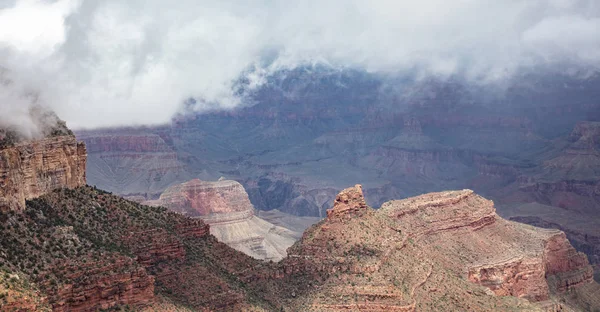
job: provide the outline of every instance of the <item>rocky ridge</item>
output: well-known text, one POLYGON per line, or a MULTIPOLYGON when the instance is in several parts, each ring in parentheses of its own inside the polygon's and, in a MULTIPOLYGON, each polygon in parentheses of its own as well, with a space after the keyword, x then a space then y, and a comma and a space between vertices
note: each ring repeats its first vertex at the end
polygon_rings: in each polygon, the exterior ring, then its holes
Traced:
MULTIPOLYGON (((501 310, 554 311, 579 307, 560 300, 568 293, 599 294, 600 288, 592 279, 592 270, 585 256, 570 245, 561 231, 546 230, 504 220, 496 215, 493 203, 468 190, 436 193, 386 203, 377 212, 366 206, 360 185, 340 192, 326 219, 305 232, 303 239, 288 250, 289 256, 279 264, 281 272, 272 274, 287 282, 297 280, 294 287, 284 286, 293 295, 283 301, 297 309, 312 311, 366 310, 373 311, 462 310, 493 311, 501 310)), ((597 303, 590 299, 582 305, 597 303)))
POLYGON ((159 207, 144 206, 89 187, 57 190, 28 202, 25 211, 10 211, 4 218, 0 242, 5 252, 0 257, 4 265, 40 287, 42 300, 58 311, 89 311, 127 306, 148 311, 155 308, 266 311, 329 311, 352 310, 388 311, 422 311, 446 309, 488 311, 507 310, 528 311, 592 310, 600 305, 596 300, 600 287, 591 280, 591 269, 584 255, 575 251, 560 231, 546 230, 504 220, 495 215, 492 203, 469 190, 437 193, 387 203, 378 211, 366 206, 361 185, 340 192, 326 219, 305 232, 302 239, 289 249, 289 255, 277 263, 258 262, 217 241, 209 232, 209 226, 199 219, 192 219, 159 207), (35 259, 60 259, 50 261, 35 259))
POLYGON ((128 306, 135 309, 150 307, 167 299, 176 306, 184 305, 199 308, 224 309, 240 309, 251 308, 246 291, 231 276, 238 273, 239 267, 247 268, 252 259, 220 243, 210 234, 208 225, 198 219, 191 219, 158 207, 143 206, 89 187, 55 190, 28 202, 24 211, 11 211, 2 215, 2 231, 0 261, 4 267, 28 282, 39 287, 41 302, 45 302, 55 311, 93 311, 118 308, 128 306))

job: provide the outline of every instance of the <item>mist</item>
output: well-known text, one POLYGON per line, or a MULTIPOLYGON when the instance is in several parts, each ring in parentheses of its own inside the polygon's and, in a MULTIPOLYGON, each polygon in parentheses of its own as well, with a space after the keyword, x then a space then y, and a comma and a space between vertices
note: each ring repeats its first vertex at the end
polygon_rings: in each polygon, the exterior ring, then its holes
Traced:
POLYGON ((30 102, 25 94, 32 90, 39 95, 38 101, 50 107, 73 128, 86 128, 159 124, 167 122, 182 109, 182 102, 192 97, 198 100, 193 109, 200 112, 210 109, 233 109, 242 103, 232 91, 232 84, 245 72, 251 88, 260 88, 267 76, 276 71, 306 64, 320 63, 335 67, 349 67, 384 73, 409 72, 423 77, 430 76, 448 77, 455 75, 474 82, 492 84, 505 81, 520 71, 550 66, 577 67, 592 72, 600 70, 600 2, 592 0, 437 0, 409 1, 309 0, 297 2, 266 0, 252 2, 229 0, 218 1, 184 0, 173 2, 154 0, 66 0, 48 1, 20 0, 12 1, 0 0, 0 66, 6 68, 12 84, 0 84, 0 124, 17 124, 27 129, 27 122, 22 120, 30 102))

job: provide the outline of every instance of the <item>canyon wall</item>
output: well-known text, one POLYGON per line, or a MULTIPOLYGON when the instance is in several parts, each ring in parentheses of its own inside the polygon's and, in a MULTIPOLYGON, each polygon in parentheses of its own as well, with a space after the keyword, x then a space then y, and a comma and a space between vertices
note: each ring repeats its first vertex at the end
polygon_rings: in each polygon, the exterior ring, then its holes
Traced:
POLYGON ((493 203, 470 190, 438 192, 385 203, 378 211, 366 206, 361 185, 342 190, 337 197, 326 219, 307 230, 302 239, 289 250, 289 256, 279 264, 280 271, 273 272, 271 278, 281 279, 285 282, 309 280, 308 286, 298 282, 293 290, 301 300, 297 301, 299 309, 331 311, 353 310, 386 311, 457 310, 496 311, 501 310, 558 311, 598 305, 593 299, 585 299, 581 306, 563 299, 574 293, 585 294, 591 298, 600 291, 600 287, 592 279, 592 270, 585 256, 570 245, 563 232, 537 228, 502 219, 496 213, 493 203), (309 290, 314 287, 320 289, 317 295, 309 290))
POLYGON ((108 130, 94 132, 82 131, 77 133, 77 138, 85 142, 89 154, 88 177, 88 183, 109 191, 133 198, 135 197, 141 200, 156 199, 162 191, 175 182, 182 182, 191 178, 181 161, 170 145, 158 134, 148 133, 141 130, 130 130, 125 133, 116 133, 108 130))
POLYGON ((40 196, 54 189, 65 187, 72 188, 86 185, 86 165, 87 155, 85 145, 77 141, 74 136, 57 136, 34 141, 25 141, 0 150, 0 210, 22 210, 25 206, 25 200, 40 196))

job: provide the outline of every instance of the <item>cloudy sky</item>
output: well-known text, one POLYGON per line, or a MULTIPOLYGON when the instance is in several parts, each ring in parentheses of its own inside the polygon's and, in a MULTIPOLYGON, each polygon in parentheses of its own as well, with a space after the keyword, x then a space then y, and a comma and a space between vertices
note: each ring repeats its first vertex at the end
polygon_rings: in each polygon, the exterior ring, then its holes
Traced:
POLYGON ((3 75, 14 83, 0 85, 0 124, 24 124, 21 116, 29 100, 20 95, 34 91, 40 93, 40 101, 52 107, 72 128, 163 123, 179 110, 183 99, 194 97, 231 109, 240 102, 231 93, 231 82, 250 66, 258 69, 252 78, 255 85, 260 85, 262 76, 275 70, 309 62, 322 62, 337 66, 352 66, 375 72, 415 71, 423 75, 459 75, 475 81, 492 82, 510 78, 518 70, 537 66, 568 63, 596 70, 600 67, 600 1, 592 0, 326 0, 281 1, 273 0, 240 1, 230 0, 209 1, 204 0, 0 0, 0 65, 6 69, 3 75))

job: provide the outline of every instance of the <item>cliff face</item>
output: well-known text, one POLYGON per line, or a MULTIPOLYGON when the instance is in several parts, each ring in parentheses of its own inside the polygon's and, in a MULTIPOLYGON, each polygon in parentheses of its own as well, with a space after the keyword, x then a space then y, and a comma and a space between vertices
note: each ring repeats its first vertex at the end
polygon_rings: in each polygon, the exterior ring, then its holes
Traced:
POLYGON ((0 150, 0 210, 22 210, 25 206, 25 200, 40 196, 54 189, 65 187, 72 188, 86 185, 86 163, 87 155, 85 145, 77 141, 74 136, 59 136, 33 141, 29 141, 18 143, 13 146, 0 150))
POLYGON ((53 307, 53 311, 63 312, 72 311, 80 311, 80 312, 109 309, 114 307, 127 305, 135 307, 146 306, 154 302, 154 286, 155 278, 149 274, 132 259, 127 257, 117 257, 108 262, 104 259, 94 261, 90 258, 88 262, 68 265, 58 268, 64 271, 68 280, 72 281, 50 291, 50 302, 53 307))
POLYGON ((187 182, 169 187, 165 190, 157 201, 149 201, 148 204, 161 205, 168 207, 172 210, 191 217, 201 217, 209 223, 227 222, 227 216, 238 214, 242 217, 253 215, 254 208, 250 202, 247 194, 242 185, 237 182, 229 180, 222 180, 214 182, 205 182, 198 179, 195 179, 187 182))
POLYGON ((600 222, 598 218, 600 201, 600 182, 598 178, 600 171, 600 122, 578 122, 567 138, 557 139, 554 143, 556 147, 546 158, 540 166, 521 175, 517 178, 516 182, 493 192, 494 196, 503 203, 503 214, 507 217, 517 221, 547 228, 559 229, 565 232, 570 240, 578 250, 586 253, 591 263, 597 267, 600 262, 600 222))
MULTIPOLYGON (((493 311, 501 310, 558 311, 564 308, 581 309, 578 305, 568 306, 559 299, 569 295, 566 291, 597 294, 600 288, 592 279, 592 270, 585 256, 574 249, 561 231, 540 229, 502 219, 496 213, 492 202, 468 190, 433 193, 386 203, 376 212, 366 205, 359 185, 340 192, 326 219, 305 232, 302 240, 289 249, 289 256, 279 264, 279 270, 271 274, 294 287, 282 286, 285 291, 297 293, 292 306, 301 310, 324 311, 359 310, 379 311, 460 310, 493 311), (312 287, 319 288, 317 295, 311 291, 312 287)), ((591 299, 584 304, 597 304, 591 299)))
POLYGON ((200 218, 210 226, 210 233, 226 244, 255 258, 279 261, 286 255, 286 249, 294 243, 298 234, 285 228, 274 225, 256 216, 254 207, 251 203, 242 185, 236 181, 226 180, 221 180, 214 182, 207 182, 196 179, 187 182, 169 187, 157 200, 144 202, 149 205, 166 207, 173 211, 195 218, 200 218))

